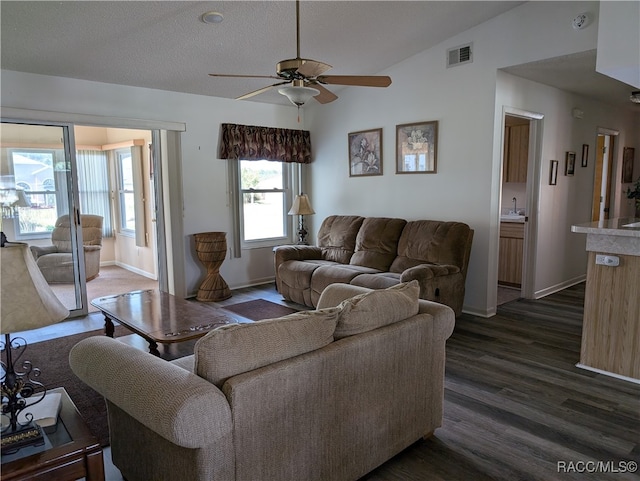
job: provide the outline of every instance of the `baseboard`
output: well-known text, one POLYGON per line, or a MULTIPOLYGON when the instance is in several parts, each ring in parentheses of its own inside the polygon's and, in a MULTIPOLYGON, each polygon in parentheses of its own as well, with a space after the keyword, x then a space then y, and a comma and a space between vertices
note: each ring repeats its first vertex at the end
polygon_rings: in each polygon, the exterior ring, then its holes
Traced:
POLYGON ((640 384, 640 379, 633 378, 603 370, 595 368, 579 363, 578 362, 575 366, 581 369, 587 370, 593 372, 611 377, 619 379, 636 384, 640 384))
POLYGON ((113 264, 115 265, 122 268, 134 273, 145 277, 153 280, 157 280, 157 276, 156 276, 151 273, 142 270, 133 266, 131 266, 117 261, 113 264))
POLYGON ((547 288, 534 292, 534 299, 539 299, 555 293, 585 281, 586 279, 586 274, 574 278, 547 288))
MULTIPOLYGON (((275 277, 268 277, 261 280, 256 280, 252 282, 247 284, 243 284, 239 285, 229 286, 230 290, 234 290, 252 287, 269 284, 275 284, 275 277)), ((187 298, 195 298, 197 295, 197 291, 193 292, 187 294, 187 298)))
POLYGON ((463 307, 462 311, 463 313, 472 315, 477 317, 488 318, 492 317, 496 315, 497 311, 495 307, 490 309, 485 310, 481 310, 467 307, 463 307))

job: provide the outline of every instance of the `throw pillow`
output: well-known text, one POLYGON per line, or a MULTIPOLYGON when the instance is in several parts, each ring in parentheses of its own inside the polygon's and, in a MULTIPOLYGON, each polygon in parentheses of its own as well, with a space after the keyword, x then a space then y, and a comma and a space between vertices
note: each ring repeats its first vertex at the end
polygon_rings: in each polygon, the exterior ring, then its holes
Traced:
POLYGON ((195 373, 220 388, 229 377, 246 372, 286 359, 321 348, 332 342, 339 311, 336 307, 313 311, 302 311, 278 318, 263 320, 253 323, 232 324, 215 329, 199 340, 195 347, 195 373))
POLYGON ((335 340, 365 332, 412 317, 418 313, 419 285, 417 280, 406 283, 400 284, 384 290, 376 290, 355 296, 342 302, 338 307, 341 310, 334 336, 335 340))

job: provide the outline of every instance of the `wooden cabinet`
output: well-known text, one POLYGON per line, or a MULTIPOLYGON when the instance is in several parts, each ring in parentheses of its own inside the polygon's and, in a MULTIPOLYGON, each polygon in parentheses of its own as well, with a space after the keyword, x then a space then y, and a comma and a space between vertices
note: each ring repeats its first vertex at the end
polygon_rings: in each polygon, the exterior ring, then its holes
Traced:
POLYGON ((524 223, 501 222, 500 230, 499 251, 498 282, 503 285, 521 287, 524 243, 524 223))
POLYGON ((586 286, 580 363, 584 366, 640 380, 640 318, 640 256, 615 254, 619 259, 619 265, 615 267, 596 264, 596 257, 598 253, 589 251, 586 286))
POLYGON ((526 183, 527 179, 528 158, 529 146, 529 124, 524 125, 511 125, 505 127, 504 156, 504 167, 503 178, 504 182, 511 182, 526 183))

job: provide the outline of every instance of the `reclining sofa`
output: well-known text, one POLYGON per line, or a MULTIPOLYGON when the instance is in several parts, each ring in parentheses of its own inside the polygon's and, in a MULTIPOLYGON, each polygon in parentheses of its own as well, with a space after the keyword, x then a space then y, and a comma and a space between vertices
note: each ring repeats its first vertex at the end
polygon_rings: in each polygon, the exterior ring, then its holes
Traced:
POLYGON ((324 220, 317 235, 317 246, 281 246, 275 249, 275 271, 277 288, 284 299, 311 307, 316 307, 321 294, 328 285, 335 283, 346 283, 376 289, 386 288, 402 282, 417 280, 420 286, 420 298, 445 304, 452 308, 457 316, 462 312, 465 290, 465 283, 473 236, 473 230, 465 223, 428 220, 407 221, 397 218, 388 218, 332 215, 324 220))
POLYGON ((454 330, 455 316, 450 307, 419 299, 417 281, 383 291, 336 283, 324 290, 316 311, 303 311, 275 319, 226 326, 213 330, 197 342, 192 356, 169 362, 107 336, 92 336, 72 347, 69 362, 76 376, 107 399, 112 460, 127 481, 355 481, 440 426, 443 418, 445 343, 454 330))

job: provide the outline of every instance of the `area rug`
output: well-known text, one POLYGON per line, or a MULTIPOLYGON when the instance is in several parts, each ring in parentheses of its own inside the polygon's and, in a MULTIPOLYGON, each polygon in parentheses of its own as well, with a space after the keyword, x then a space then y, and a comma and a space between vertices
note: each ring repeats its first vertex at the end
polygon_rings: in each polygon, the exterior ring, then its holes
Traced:
POLYGON ((286 315, 296 312, 299 310, 261 299, 257 299, 227 306, 221 306, 225 309, 233 312, 239 315, 255 321, 280 317, 286 315))
MULTIPOLYGON (((103 397, 80 380, 70 369, 68 359, 71 348, 81 340, 93 336, 104 336, 102 329, 87 332, 40 342, 28 344, 23 356, 18 362, 29 359, 33 366, 41 370, 41 374, 38 380, 48 389, 59 387, 64 387, 83 418, 92 434, 96 437, 102 446, 108 446, 109 438, 106 405, 103 397)), ((114 337, 130 334, 128 330, 120 325, 115 327, 114 337)))

